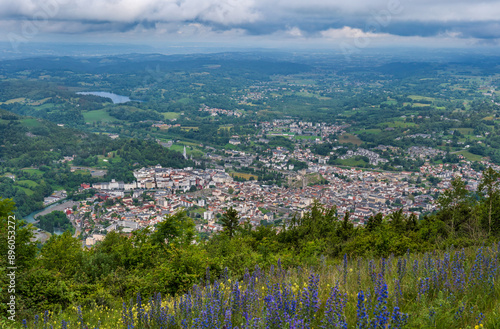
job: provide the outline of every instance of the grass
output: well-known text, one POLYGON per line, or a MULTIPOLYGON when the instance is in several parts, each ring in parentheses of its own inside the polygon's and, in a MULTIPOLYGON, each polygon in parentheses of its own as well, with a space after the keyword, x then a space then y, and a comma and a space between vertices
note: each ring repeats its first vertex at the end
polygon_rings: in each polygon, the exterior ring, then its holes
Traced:
POLYGON ((41 177, 43 176, 43 172, 41 170, 35 169, 27 168, 25 169, 21 169, 24 171, 32 175, 37 175, 35 176, 41 177))
POLYGON ((100 122, 98 121, 105 122, 119 121, 119 120, 109 115, 109 114, 106 110, 102 109, 101 110, 97 110, 85 112, 82 113, 84 117, 85 122, 87 123, 100 122))
MULTIPOLYGON (((189 156, 198 157, 203 156, 204 153, 198 149, 194 148, 186 147, 186 154, 189 156)), ((183 153, 184 149, 184 145, 177 144, 173 144, 169 149, 175 151, 182 153, 183 153)), ((182 144, 191 145, 195 145, 197 146, 198 144, 186 142, 181 142, 182 144)))
POLYGON ((224 125, 219 127, 218 130, 225 130, 229 131, 234 127, 231 123, 231 125, 224 125))
MULTIPOLYGON (((184 149, 184 146, 182 145, 177 144, 173 144, 169 149, 175 151, 181 152, 182 153, 184 149)), ((189 153, 190 150, 187 147, 186 149, 186 153, 189 153)))
POLYGON ((198 208, 196 209, 190 210, 190 212, 195 213, 197 213, 203 216, 203 213, 207 211, 205 208, 198 208))
POLYGON ((293 79, 293 78, 287 82, 299 85, 307 85, 312 86, 316 85, 316 81, 312 79, 293 79))
POLYGON ((60 191, 65 189, 63 186, 59 185, 51 185, 54 190, 56 191, 60 191))
POLYGON ((317 95, 313 93, 309 93, 308 91, 302 91, 300 92, 296 92, 295 95, 303 97, 317 97, 317 95))
MULTIPOLYGON (((101 329, 128 328, 134 323, 134 328, 246 328, 247 321, 253 324, 251 328, 297 328, 289 323, 301 324, 300 328, 486 328, 499 328, 500 308, 500 275, 498 260, 500 256, 500 246, 458 249, 421 254, 407 253, 403 256, 384 259, 352 259, 345 255, 343 260, 313 259, 314 266, 286 267, 279 262, 270 268, 262 269, 257 266, 242 277, 224 274, 193 287, 186 294, 177 296, 137 296, 122 303, 108 303, 109 307, 98 306, 83 308, 74 305, 61 312, 49 312, 39 315, 39 329, 44 323, 60 329, 65 321, 72 323, 68 328, 93 328, 97 326, 101 329)), ((11 329, 23 328, 21 323, 13 323, 11 329)), ((26 328, 34 328, 32 318, 26 328)))
POLYGON ((257 114, 258 116, 275 115, 282 115, 282 112, 278 111, 262 110, 258 111, 257 114))
POLYGON ((471 153, 470 152, 466 150, 463 150, 456 153, 458 155, 463 155, 467 160, 475 162, 480 161, 482 161, 484 158, 482 156, 471 153))
POLYGON ((21 190, 25 192, 27 196, 30 196, 34 194, 34 191, 28 188, 17 185, 14 186, 14 187, 19 190, 21 190))
POLYGON ((109 164, 110 161, 115 161, 111 158, 105 157, 101 155, 98 155, 98 157, 97 167, 98 168, 93 168, 93 170, 102 170, 100 169, 96 169, 99 168, 106 168, 109 164), (106 160, 108 161, 103 161, 106 160))
POLYGON ((258 176, 251 174, 246 173, 232 172, 234 173, 230 173, 231 177, 237 177, 242 178, 246 180, 250 180, 251 176, 252 177, 256 180, 258 179, 258 176))
POLYGON ((183 126, 182 125, 181 130, 188 131, 195 130, 193 131, 198 131, 199 129, 199 127, 198 127, 183 126))
MULTIPOLYGON (((38 105, 35 108, 38 110, 50 110, 56 107, 56 105, 52 103, 41 103, 37 102, 38 105)), ((29 105, 35 105, 37 104, 33 103, 29 105)))
POLYGON ((411 104, 413 103, 409 103, 405 102, 404 104, 403 102, 403 106, 411 105, 413 107, 427 107, 431 105, 431 104, 415 103, 411 104))
POLYGON ((0 104, 8 104, 24 102, 26 101, 26 98, 22 97, 21 98, 17 98, 8 100, 4 102, 0 102, 0 104))
POLYGON ((31 189, 32 189, 38 186, 38 183, 34 182, 36 181, 28 180, 19 180, 15 182, 17 183, 15 184, 20 185, 24 185, 31 189))
POLYGON ((30 128, 33 127, 37 127, 42 126, 42 123, 37 120, 38 119, 26 118, 28 119, 23 119, 19 120, 23 123, 23 125, 30 128))
POLYGON ((366 161, 362 160, 356 160, 355 157, 351 157, 353 158, 345 159, 338 159, 339 165, 354 167, 364 166, 368 164, 366 161))
POLYGON ((163 115, 164 119, 169 120, 175 119, 179 118, 180 114, 181 113, 173 112, 165 112, 161 114, 163 115))
POLYGON ((382 130, 377 128, 375 128, 371 129, 359 130, 353 133, 358 134, 365 133, 370 134, 377 134, 382 132, 382 130))
POLYGON ((412 95, 408 96, 408 97, 415 101, 423 100, 427 101, 431 101, 431 102, 435 100, 435 98, 431 97, 422 96, 416 95, 412 95))
POLYGON ((198 143, 185 141, 181 141, 178 143, 188 146, 197 146, 201 145, 198 143))
POLYGON ((355 135, 349 133, 345 133, 338 138, 338 142, 343 144, 344 143, 351 143, 358 146, 362 144, 364 142, 355 135))
POLYGON ((176 100, 176 103, 187 104, 191 102, 192 100, 192 99, 185 97, 183 98, 179 98, 181 99, 176 100))
POLYGON ((389 122, 385 122, 378 125, 382 126, 386 126, 396 128, 403 128, 416 126, 416 124, 412 122, 408 122, 396 120, 397 121, 389 122))
POLYGON ((313 140, 318 139, 322 140, 322 137, 320 136, 315 136, 299 135, 295 135, 294 138, 298 140, 302 140, 306 139, 313 140))
POLYGON ((473 130, 475 129, 471 128, 456 128, 453 130, 458 130, 461 134, 466 135, 473 135, 473 130))

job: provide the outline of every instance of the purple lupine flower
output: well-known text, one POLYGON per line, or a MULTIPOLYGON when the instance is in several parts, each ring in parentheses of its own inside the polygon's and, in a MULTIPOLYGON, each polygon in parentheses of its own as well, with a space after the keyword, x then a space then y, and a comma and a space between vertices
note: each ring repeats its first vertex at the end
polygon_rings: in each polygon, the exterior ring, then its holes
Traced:
POLYGON ((356 328, 359 329, 363 329, 368 328, 369 323, 369 319, 365 306, 365 300, 363 291, 362 290, 358 293, 357 300, 357 319, 356 328))
POLYGON ((372 324, 376 324, 373 326, 376 328, 385 328, 385 327, 389 321, 389 313, 387 309, 387 302, 388 296, 387 285, 382 274, 379 275, 375 292, 377 297, 377 303, 375 306, 374 313, 375 319, 372 320, 372 324))
POLYGON ((388 327, 388 329, 400 329, 404 327, 407 323, 408 319, 408 315, 399 311, 399 307, 395 306, 393 310, 390 323, 388 327))
POLYGON ((335 328, 342 328, 347 329, 347 324, 344 312, 344 309, 347 302, 347 294, 341 294, 339 290, 337 285, 331 289, 330 296, 326 302, 325 311, 325 316, 322 322, 322 328, 326 329, 335 328))

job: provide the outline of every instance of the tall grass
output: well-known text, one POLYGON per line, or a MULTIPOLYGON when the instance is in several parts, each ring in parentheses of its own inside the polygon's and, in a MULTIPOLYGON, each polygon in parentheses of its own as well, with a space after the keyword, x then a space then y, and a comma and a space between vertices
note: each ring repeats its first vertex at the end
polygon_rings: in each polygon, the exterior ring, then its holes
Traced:
POLYGON ((408 253, 403 257, 383 259, 349 259, 346 255, 341 261, 331 262, 321 258, 316 267, 283 269, 280 263, 264 271, 257 266, 240 278, 231 277, 226 271, 221 277, 212 278, 208 269, 205 281, 184 294, 176 297, 156 295, 145 299, 139 294, 134 299, 124 302, 121 306, 108 309, 99 307, 83 310, 76 306, 59 314, 44 313, 22 324, 18 324, 15 328, 218 328, 397 328, 500 328, 499 278, 500 244, 496 246, 440 251, 420 255, 408 253))

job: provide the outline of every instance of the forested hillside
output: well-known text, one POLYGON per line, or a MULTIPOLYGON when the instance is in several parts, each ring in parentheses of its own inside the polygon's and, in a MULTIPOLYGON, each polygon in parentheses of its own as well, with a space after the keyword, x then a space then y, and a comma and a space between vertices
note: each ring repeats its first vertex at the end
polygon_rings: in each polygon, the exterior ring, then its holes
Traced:
POLYGON ((151 140, 121 139, 111 139, 107 135, 82 132, 72 128, 62 127, 42 119, 20 116, 4 110, 0 110, 0 195, 5 198, 13 198, 17 206, 16 214, 24 216, 37 209, 41 209, 43 198, 49 195, 55 190, 65 189, 70 195, 76 193, 81 184, 114 179, 129 182, 134 180, 132 172, 134 168, 145 166, 153 166, 159 164, 166 167, 178 168, 193 165, 191 161, 184 159, 181 153, 167 149, 151 140), (89 171, 72 171, 70 166, 82 166, 105 170, 105 177, 92 177, 89 171))

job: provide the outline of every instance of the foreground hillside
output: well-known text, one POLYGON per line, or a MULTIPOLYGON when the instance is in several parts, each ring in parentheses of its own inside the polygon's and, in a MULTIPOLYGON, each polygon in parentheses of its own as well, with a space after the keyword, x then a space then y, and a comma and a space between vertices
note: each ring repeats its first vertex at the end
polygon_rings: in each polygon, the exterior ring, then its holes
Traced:
POLYGON ((405 256, 376 259, 349 259, 346 255, 340 263, 320 260, 316 266, 283 268, 280 262, 265 270, 256 267, 242 276, 234 276, 225 271, 215 279, 207 269, 205 280, 177 297, 163 296, 159 294, 148 296, 137 295, 121 304, 117 302, 110 306, 71 307, 61 313, 45 312, 12 328, 233 328, 456 328, 500 328, 499 277, 500 244, 489 247, 454 249, 417 255, 409 252, 405 256))

